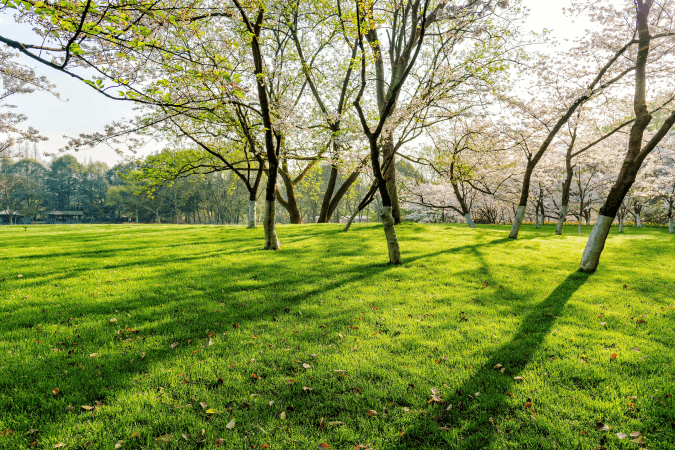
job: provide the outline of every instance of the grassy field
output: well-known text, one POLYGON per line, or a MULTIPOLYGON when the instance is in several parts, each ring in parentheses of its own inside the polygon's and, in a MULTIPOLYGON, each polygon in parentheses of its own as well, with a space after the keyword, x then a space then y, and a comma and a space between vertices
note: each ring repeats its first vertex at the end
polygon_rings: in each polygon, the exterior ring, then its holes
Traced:
POLYGON ((348 448, 673 448, 675 444, 675 260, 675 238, 662 229, 628 229, 621 236, 613 228, 598 271, 593 276, 576 272, 590 227, 584 227, 582 237, 570 225, 563 236, 553 236, 553 226, 523 228, 517 241, 507 240, 508 226, 420 225, 406 223, 397 229, 405 264, 389 267, 381 225, 355 224, 347 235, 336 225, 279 226, 282 251, 262 251, 262 229, 248 230, 239 227, 148 225, 2 227, 0 231, 0 448, 348 448), (640 436, 618 438, 636 431, 640 436))

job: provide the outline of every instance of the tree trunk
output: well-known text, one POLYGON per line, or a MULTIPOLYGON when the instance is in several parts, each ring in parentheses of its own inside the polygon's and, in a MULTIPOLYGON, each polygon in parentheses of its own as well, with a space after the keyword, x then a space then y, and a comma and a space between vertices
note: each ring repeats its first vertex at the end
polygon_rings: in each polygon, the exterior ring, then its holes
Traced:
POLYGON ((466 213, 464 216, 466 220, 469 227, 472 228, 477 228, 472 220, 470 213, 466 213))
POLYGON ((343 232, 345 232, 349 231, 349 229, 356 216, 362 211, 357 208, 354 212, 350 217, 343 230, 343 232))
POLYGON ((581 225, 582 217, 580 213, 578 216, 578 234, 580 235, 582 231, 581 229, 582 229, 581 225))
POLYGON ((636 221, 635 224, 637 228, 641 228, 640 213, 636 213, 635 216, 636 221))
POLYGON ((539 207, 537 206, 535 210, 535 228, 538 229, 540 228, 539 217, 539 207))
POLYGON ((385 178, 391 199, 392 207, 391 213, 395 224, 401 224, 401 217, 398 194, 396 179, 395 152, 393 140, 393 134, 390 133, 383 146, 383 160, 387 165, 384 171, 384 178, 385 178))
POLYGON ((669 218, 669 233, 672 234, 674 233, 673 217, 669 218))
POLYGON ((331 201, 335 187, 338 174, 337 165, 331 165, 331 170, 327 188, 324 196, 321 209, 317 223, 327 223, 330 218, 329 209, 331 201))
POLYGON ((584 272, 594 272, 597 268, 600 256, 604 247, 610 228, 614 218, 609 216, 599 215, 590 235, 582 257, 582 261, 579 269, 584 272))
POLYGON ((517 239, 518 233, 524 217, 526 209, 526 206, 519 206, 515 216, 509 236, 509 238, 513 239, 517 239))
POLYGON ((256 200, 249 200, 248 213, 248 224, 247 228, 251 229, 256 227, 256 200))
POLYGON ((280 197, 278 198, 279 202, 288 212, 291 224, 302 224, 301 216, 297 202, 296 195, 295 195, 293 182, 290 177, 285 168, 279 168, 279 173, 281 176, 286 189, 287 199, 285 200, 280 197))
POLYGON ((265 250, 277 250, 281 249, 277 235, 275 225, 275 201, 265 201, 265 207, 266 205, 263 223, 265 238, 265 250))
POLYGON ((562 235, 563 231, 563 227, 567 212, 568 206, 569 205, 563 205, 561 209, 560 215, 558 221, 555 232, 556 235, 562 235))
POLYGON ((392 207, 384 207, 381 216, 388 247, 390 263, 393 264, 401 264, 401 258, 399 246, 395 230, 395 225, 392 213, 392 207))
POLYGON ((623 228, 624 224, 624 217, 622 214, 619 218, 619 233, 623 233, 624 232, 623 228))

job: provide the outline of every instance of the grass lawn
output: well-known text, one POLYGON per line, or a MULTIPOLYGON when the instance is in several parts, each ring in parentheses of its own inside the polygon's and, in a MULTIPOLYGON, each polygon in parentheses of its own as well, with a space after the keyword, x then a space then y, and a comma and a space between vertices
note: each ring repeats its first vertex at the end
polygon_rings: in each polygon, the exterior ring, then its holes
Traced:
POLYGON ((282 251, 262 251, 263 231, 223 226, 124 225, 1 227, 0 237, 0 448, 310 448, 588 448, 671 448, 675 447, 675 268, 675 238, 664 229, 628 229, 621 235, 613 228, 596 274, 576 273, 590 227, 579 236, 574 225, 566 228, 564 236, 553 236, 553 224, 538 230, 524 225, 517 241, 507 239, 509 226, 421 225, 408 223, 397 228, 404 264, 389 267, 383 231, 378 224, 354 224, 348 234, 333 225, 279 226, 282 251), (620 439, 617 433, 642 435, 620 439))

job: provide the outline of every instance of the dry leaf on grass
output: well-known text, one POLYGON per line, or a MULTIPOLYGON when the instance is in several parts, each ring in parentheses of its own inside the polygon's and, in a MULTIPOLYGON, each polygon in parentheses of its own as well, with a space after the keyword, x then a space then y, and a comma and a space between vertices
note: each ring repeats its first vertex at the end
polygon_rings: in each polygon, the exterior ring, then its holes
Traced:
POLYGON ((173 440, 172 436, 169 434, 165 434, 167 435, 162 435, 157 438, 156 437, 156 442, 160 444, 168 444, 172 442, 173 440))
POLYGON ((225 427, 230 430, 234 428, 235 426, 235 419, 233 418, 225 427))

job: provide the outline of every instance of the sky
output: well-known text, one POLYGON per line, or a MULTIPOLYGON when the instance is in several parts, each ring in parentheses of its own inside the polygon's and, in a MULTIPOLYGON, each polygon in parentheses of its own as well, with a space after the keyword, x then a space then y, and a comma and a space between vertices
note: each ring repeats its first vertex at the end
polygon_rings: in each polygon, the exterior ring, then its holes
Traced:
MULTIPOLYGON (((111 122, 134 116, 133 105, 128 102, 111 100, 99 94, 93 89, 81 82, 48 67, 39 67, 23 56, 22 61, 35 69, 38 74, 47 76, 60 94, 60 99, 44 92, 13 96, 9 103, 17 105, 16 111, 28 115, 28 121, 24 124, 34 126, 43 135, 50 139, 37 145, 40 152, 54 153, 68 142, 65 136, 77 137, 81 133, 102 132, 105 125, 111 122)), ((530 15, 524 25, 528 29, 539 32, 544 28, 551 30, 554 37, 560 40, 567 38, 572 39, 583 34, 585 27, 583 21, 574 21, 562 14, 562 7, 568 5, 569 1, 559 1, 525 0, 524 5, 530 9, 530 15)), ((92 149, 87 149, 72 153, 80 162, 102 161, 112 166, 123 159, 114 150, 106 146, 100 145, 92 149)), ((29 39, 34 34, 23 24, 16 24, 10 14, 0 15, 0 35, 18 40, 29 39)), ((139 155, 148 154, 159 149, 159 145, 150 145, 140 151, 139 155)))

